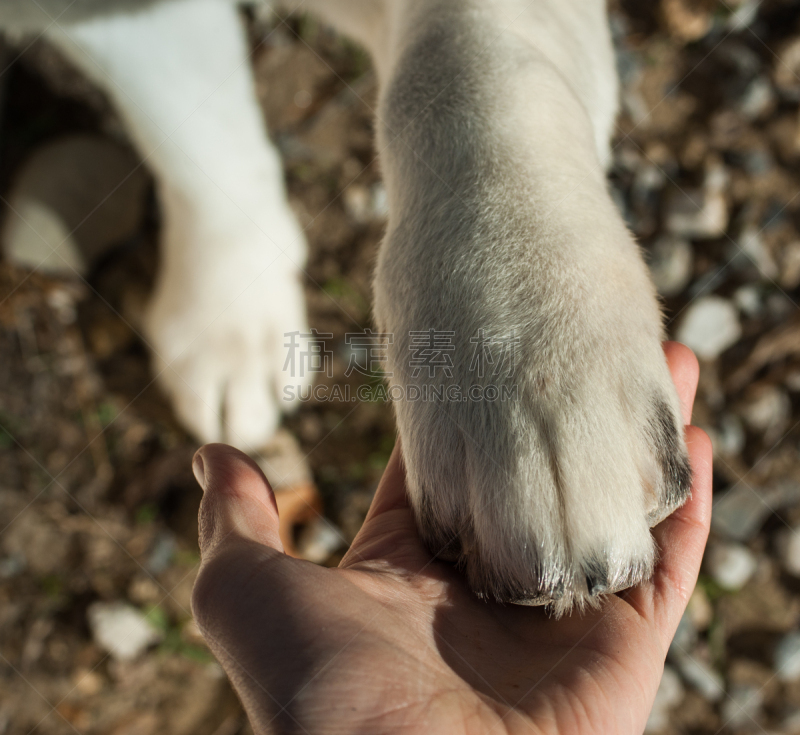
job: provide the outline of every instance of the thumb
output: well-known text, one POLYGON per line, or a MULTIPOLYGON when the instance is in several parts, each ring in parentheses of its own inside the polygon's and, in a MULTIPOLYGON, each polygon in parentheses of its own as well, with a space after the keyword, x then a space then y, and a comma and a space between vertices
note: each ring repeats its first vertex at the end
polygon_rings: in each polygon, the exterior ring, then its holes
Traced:
POLYGON ((204 492, 199 512, 199 547, 204 561, 217 554, 225 545, 238 541, 252 541, 280 552, 284 551, 279 532, 279 516, 274 494, 262 471, 254 461, 242 452, 224 444, 209 444, 200 448, 195 455, 192 464, 194 474, 204 492))
MULTIPOLYGON (((270 722, 282 717, 302 687, 287 673, 308 647, 307 640, 296 644, 297 630, 304 631, 302 613, 317 606, 320 584, 304 582, 312 571, 327 572, 308 563, 286 556, 280 539, 278 511, 274 495, 264 475, 253 460, 234 448, 220 444, 210 444, 201 448, 193 459, 193 471, 204 492, 199 513, 199 542, 202 560, 194 586, 191 601, 194 618, 210 648, 237 690, 256 732, 273 732, 270 722), (299 610, 296 601, 300 594, 299 610)), ((308 671, 303 671, 303 685, 308 679, 308 671)))

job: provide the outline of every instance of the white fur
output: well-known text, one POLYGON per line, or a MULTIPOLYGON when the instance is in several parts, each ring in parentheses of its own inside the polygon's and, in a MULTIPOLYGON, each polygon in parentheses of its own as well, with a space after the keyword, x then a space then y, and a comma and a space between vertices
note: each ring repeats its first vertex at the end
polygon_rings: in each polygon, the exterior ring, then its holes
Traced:
MULTIPOLYGON (((396 407, 411 497, 424 538, 435 554, 460 561, 477 593, 505 601, 554 604, 558 613, 592 601, 594 593, 622 589, 648 576, 656 558, 649 527, 684 501, 689 477, 677 398, 661 351, 662 327, 658 305, 639 252, 607 193, 604 176, 617 101, 616 77, 603 0, 295 0, 294 7, 314 10, 365 45, 373 55, 381 83, 377 141, 390 202, 390 221, 374 278, 377 327, 395 335, 389 363, 395 385, 470 385, 471 339, 478 333, 521 338, 514 371, 493 381, 519 390, 516 402, 401 402, 396 407), (454 331, 453 373, 429 379, 409 372, 409 331, 454 331)), ((279 162, 262 126, 235 9, 227 0, 176 0, 142 12, 108 16, 49 31, 52 38, 112 95, 158 181, 165 220, 163 265, 147 325, 158 369, 184 423, 204 440, 225 438, 243 447, 260 443, 276 427, 284 332, 306 331, 299 280, 304 254, 303 239, 286 203, 279 162), (227 410, 227 428, 219 417, 223 402, 227 410)))
POLYGON ((112 96, 144 160, 156 176, 163 214, 162 261, 154 295, 146 319, 146 337, 153 351, 155 368, 183 423, 203 441, 226 441, 253 452, 270 437, 278 424, 285 381, 298 382, 282 370, 286 355, 284 332, 307 332, 301 277, 306 255, 305 239, 288 205, 279 157, 268 138, 255 94, 243 29, 235 5, 217 0, 181 0, 157 4, 146 12, 101 17, 78 24, 53 26, 47 35, 112 96))

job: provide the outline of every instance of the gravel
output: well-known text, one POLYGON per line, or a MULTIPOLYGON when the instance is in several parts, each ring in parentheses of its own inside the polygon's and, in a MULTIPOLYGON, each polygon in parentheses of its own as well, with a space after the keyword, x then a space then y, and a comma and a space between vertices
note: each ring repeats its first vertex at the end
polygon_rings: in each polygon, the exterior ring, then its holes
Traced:
MULTIPOLYGON (((693 420, 712 436, 715 458, 712 533, 707 559, 672 648, 648 733, 711 735, 730 732, 800 733, 800 560, 794 530, 800 529, 800 125, 800 6, 796 0, 747 0, 725 3, 662 2, 613 4, 612 23, 622 79, 622 109, 610 175, 612 195, 645 253, 664 306, 667 335, 696 349, 702 364, 693 420)), ((97 733, 172 735, 252 735, 239 703, 201 639, 190 613, 190 594, 198 563, 196 518, 200 494, 189 467, 196 443, 181 430, 151 379, 149 359, 136 333, 158 261, 159 219, 144 166, 136 220, 104 218, 104 232, 124 239, 89 271, 89 286, 0 267, 0 514, 12 523, 0 537, 0 648, 9 665, 1 674, 0 731, 5 735, 97 733), (45 716, 40 691, 59 708, 45 716)), ((373 153, 376 80, 362 53, 315 23, 290 19, 287 26, 254 13, 249 26, 257 84, 271 132, 284 154, 291 203, 307 230, 310 246, 306 285, 311 324, 332 336, 329 350, 344 355, 346 332, 369 325, 374 256, 386 225, 386 194, 373 153)), ((335 565, 360 526, 395 439, 390 409, 383 404, 361 403, 346 408, 309 402, 286 422, 300 481, 315 480, 324 500, 325 518, 297 534, 304 554, 335 565)), ((124 146, 122 128, 103 97, 41 43, 8 49, 14 65, 5 73, 3 129, 0 139, 0 186, 4 199, 15 198, 31 157, 66 136, 89 135, 124 146)), ((288 476, 279 452, 258 458, 267 473, 288 476)), ((339 364, 331 382, 356 386, 339 364)))

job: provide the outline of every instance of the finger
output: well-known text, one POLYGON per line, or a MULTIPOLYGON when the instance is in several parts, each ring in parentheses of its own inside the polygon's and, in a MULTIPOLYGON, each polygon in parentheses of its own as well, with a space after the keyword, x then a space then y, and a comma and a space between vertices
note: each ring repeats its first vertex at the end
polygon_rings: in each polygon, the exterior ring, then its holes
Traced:
POLYGON ((193 471, 204 492, 199 513, 199 544, 203 559, 219 551, 220 547, 235 540, 245 540, 257 542, 280 552, 284 550, 280 539, 278 510, 273 492, 263 473, 253 460, 238 450, 223 444, 209 444, 198 450, 193 461, 193 471))
MULTIPOLYGON (((294 699, 298 692, 297 677, 289 676, 313 656, 309 653, 322 626, 319 618, 310 623, 303 621, 329 596, 325 578, 330 571, 286 555, 281 544, 275 498, 263 474, 254 461, 234 448, 219 443, 202 447, 195 456, 193 470, 204 491, 200 512, 200 542, 202 561, 192 592, 191 604, 194 618, 207 643, 235 687, 257 732, 273 732, 270 724, 294 699)), ((303 671, 302 684, 309 680, 310 674, 303 671)))
POLYGON ((686 441, 693 473, 692 493, 688 501, 654 529, 653 533, 660 552, 660 558, 653 579, 655 620, 666 649, 674 634, 689 598, 696 584, 710 528, 712 501, 712 452, 710 439, 700 428, 689 426, 686 430, 686 441))
POLYGON ((409 507, 406 489, 405 474, 399 437, 398 438, 365 519, 365 524, 387 511, 409 507))
POLYGON ((699 376, 699 364, 693 352, 683 344, 676 342, 665 342, 663 346, 665 357, 680 399, 684 424, 690 424, 693 404, 696 392, 699 376))
POLYGON ((341 563, 341 567, 350 567, 356 564, 378 560, 423 567, 429 560, 419 537, 412 511, 407 498, 406 481, 401 449, 398 441, 390 458, 363 525, 341 563))

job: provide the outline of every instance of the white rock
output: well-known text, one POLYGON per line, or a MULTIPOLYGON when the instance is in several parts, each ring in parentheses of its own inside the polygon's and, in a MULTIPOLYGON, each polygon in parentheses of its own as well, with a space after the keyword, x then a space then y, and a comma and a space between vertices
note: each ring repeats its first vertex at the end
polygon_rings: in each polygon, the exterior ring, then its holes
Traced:
POLYGON ((371 187, 372 214, 375 219, 387 219, 389 212, 388 195, 383 182, 377 182, 371 187))
POLYGON ((388 215, 388 199, 386 191, 382 183, 377 183, 369 189, 361 184, 351 184, 345 191, 343 195, 344 206, 351 219, 358 224, 366 224, 373 221, 385 219, 388 215))
POLYGON ((774 653, 774 667, 776 675, 779 679, 785 682, 792 682, 800 680, 800 632, 793 632, 784 636, 777 644, 774 653))
POLYGON ((88 271, 88 267, 77 243, 68 226, 56 212, 37 200, 20 198, 13 201, 13 208, 7 218, 2 235, 6 257, 19 266, 38 270, 47 273, 68 275, 72 273, 83 275, 88 271))
POLYGON ((706 296, 696 300, 688 307, 676 331, 676 339, 691 348, 699 358, 709 360, 714 359, 738 341, 742 333, 737 310, 731 302, 718 296, 706 296))
POLYGON ((763 308, 763 302, 760 289, 756 285, 749 284, 740 287, 733 293, 733 300, 738 309, 747 316, 752 317, 759 315, 763 308))
POLYGON ((730 542, 722 543, 710 543, 704 556, 704 566, 711 577, 722 587, 731 591, 738 591, 748 582, 755 572, 757 565, 757 560, 754 554, 744 545, 730 542))
POLYGON ((657 733, 666 729, 669 724, 670 712, 684 697, 684 688, 679 676, 670 666, 666 665, 658 688, 653 706, 645 727, 645 733, 657 733))
POLYGON ((118 661, 125 662, 136 658, 150 646, 161 640, 161 633, 155 629, 140 610, 124 602, 95 602, 88 608, 88 622, 96 643, 118 661))
POLYGON ((353 183, 343 192, 343 200, 346 211, 353 221, 359 224, 363 224, 369 221, 370 217, 370 198, 369 191, 365 186, 353 183))
POLYGON ((713 702, 719 701, 725 695, 724 681, 722 675, 697 657, 684 656, 677 660, 677 666, 684 680, 702 696, 708 701, 713 702))
POLYGON ((791 401, 787 392, 783 389, 776 386, 766 385, 761 385, 751 391, 737 407, 737 411, 748 428, 755 432, 766 434, 768 439, 771 435, 780 435, 789 422, 791 415, 791 401))
POLYGON ((739 32, 749 27, 756 20, 761 2, 761 0, 745 0, 739 3, 731 3, 735 8, 734 12, 727 19, 725 25, 726 30, 731 30, 735 32, 739 32))
POLYGON ((657 240, 648 254, 648 263, 654 283, 659 293, 663 296, 672 296, 681 292, 688 284, 692 274, 693 264, 693 252, 690 243, 685 239, 673 236, 666 236, 657 240))

